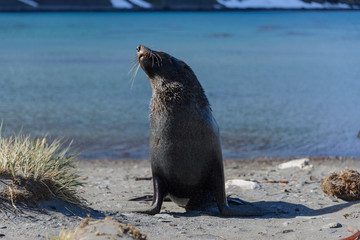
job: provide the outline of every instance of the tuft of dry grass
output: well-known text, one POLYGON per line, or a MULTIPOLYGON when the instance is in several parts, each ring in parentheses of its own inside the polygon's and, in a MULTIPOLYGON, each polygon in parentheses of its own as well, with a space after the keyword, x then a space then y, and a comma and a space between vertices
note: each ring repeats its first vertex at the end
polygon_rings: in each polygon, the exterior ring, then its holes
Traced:
POLYGON ((332 173, 329 177, 325 177, 321 182, 321 187, 324 193, 347 201, 355 201, 360 200, 360 173, 354 170, 347 169, 339 173, 332 173))
POLYGON ((49 200, 53 197, 57 197, 71 204, 82 205, 83 201, 76 193, 76 186, 84 184, 78 181, 78 176, 72 171, 74 167, 75 154, 71 153, 70 149, 71 143, 65 148, 64 143, 61 139, 56 139, 49 143, 47 137, 39 138, 32 138, 27 135, 21 135, 6 137, 2 136, 1 125, 0 127, 0 177, 1 183, 8 187, 7 191, 1 191, 0 196, 13 204, 17 202, 30 201, 36 202, 40 200, 49 200))
POLYGON ((126 235, 135 240, 146 240, 147 236, 139 231, 135 226, 129 224, 129 225, 122 223, 118 220, 114 219, 110 217, 106 217, 102 220, 97 220, 93 221, 89 218, 85 218, 81 224, 73 230, 67 230, 69 231, 62 230, 58 237, 53 237, 52 240, 68 240, 87 239, 91 238, 92 239, 97 238, 93 236, 102 236, 101 240, 102 239, 117 239, 121 237, 126 235))

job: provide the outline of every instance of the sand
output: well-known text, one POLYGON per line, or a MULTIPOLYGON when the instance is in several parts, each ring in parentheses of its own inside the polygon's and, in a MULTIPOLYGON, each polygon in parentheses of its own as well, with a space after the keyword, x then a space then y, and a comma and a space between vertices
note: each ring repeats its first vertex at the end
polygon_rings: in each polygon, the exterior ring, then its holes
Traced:
POLYGON ((279 169, 277 165, 292 159, 260 159, 249 161, 225 161, 225 174, 227 180, 240 179, 256 182, 261 188, 245 189, 235 186, 228 186, 227 193, 265 208, 270 209, 275 213, 262 217, 238 217, 230 218, 220 217, 215 203, 202 211, 186 212, 171 202, 165 202, 160 214, 152 216, 128 212, 129 210, 148 205, 149 201, 129 201, 129 199, 152 194, 152 187, 150 161, 79 161, 76 170, 86 184, 79 189, 83 198, 87 200, 89 209, 85 210, 65 204, 58 200, 43 202, 37 207, 20 206, 16 209, 9 204, 2 202, 0 210, 0 239, 48 239, 59 234, 62 229, 66 230, 75 229, 89 214, 92 221, 98 221, 101 225, 93 224, 95 229, 86 239, 121 239, 122 234, 114 230, 114 219, 107 222, 101 221, 106 215, 125 224, 130 224, 134 226, 149 239, 300 239, 340 239, 353 235, 346 227, 351 226, 360 229, 360 202, 348 202, 331 197, 325 196, 320 187, 320 180, 333 172, 348 169, 360 170, 360 159, 344 158, 314 158, 309 160, 313 168, 303 169, 297 167, 283 169, 279 169))

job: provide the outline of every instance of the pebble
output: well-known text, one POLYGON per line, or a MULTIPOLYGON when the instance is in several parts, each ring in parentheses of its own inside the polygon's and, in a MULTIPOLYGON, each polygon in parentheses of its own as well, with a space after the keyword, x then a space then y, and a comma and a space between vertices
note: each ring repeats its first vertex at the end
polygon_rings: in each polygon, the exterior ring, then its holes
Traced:
POLYGON ((166 222, 164 223, 168 222, 171 222, 171 220, 167 219, 163 219, 161 218, 157 220, 160 222, 166 222))
POLYGON ((133 217, 137 214, 135 213, 123 213, 121 214, 127 217, 133 217))
POLYGON ((287 226, 291 224, 293 222, 289 221, 284 222, 282 224, 283 226, 287 226))
POLYGON ((280 199, 284 199, 288 197, 287 195, 282 194, 278 196, 277 199, 282 200, 280 199))
POLYGON ((334 229, 324 229, 323 231, 327 233, 330 233, 331 234, 336 232, 338 230, 334 229))
POLYGON ((173 219, 174 217, 172 215, 164 213, 158 213, 160 214, 156 214, 152 217, 156 218, 169 219, 173 219))
POLYGON ((347 228, 347 230, 355 234, 355 233, 359 231, 359 229, 351 225, 348 225, 347 228))
POLYGON ((335 228, 340 228, 343 226, 341 224, 337 222, 332 222, 334 223, 330 223, 323 226, 322 228, 328 228, 326 229, 335 228))
POLYGON ((306 219, 310 219, 308 220, 313 219, 321 219, 324 217, 320 216, 297 216, 294 218, 306 219))
POLYGON ((333 202, 339 202, 339 200, 332 196, 327 197, 333 202))

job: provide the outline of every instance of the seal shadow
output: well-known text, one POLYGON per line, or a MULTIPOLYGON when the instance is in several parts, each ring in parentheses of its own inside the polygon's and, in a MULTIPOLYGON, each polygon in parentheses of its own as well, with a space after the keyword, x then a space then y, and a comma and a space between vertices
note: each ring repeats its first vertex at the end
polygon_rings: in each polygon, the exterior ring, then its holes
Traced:
POLYGON ((334 213, 340 211, 344 209, 360 203, 360 201, 340 203, 335 205, 328 206, 323 208, 315 209, 306 206, 302 204, 291 203, 287 202, 279 201, 262 201, 260 202, 253 202, 253 204, 265 209, 275 209, 275 213, 263 216, 266 218, 293 218, 301 216, 302 217, 314 217, 334 213))
POLYGON ((263 216, 239 216, 225 217, 221 215, 216 204, 217 203, 209 203, 202 207, 201 208, 188 210, 184 213, 172 211, 166 212, 162 212, 178 217, 188 217, 209 216, 213 216, 225 218, 285 218, 308 217, 314 217, 337 212, 354 205, 360 204, 360 201, 342 203, 318 209, 310 208, 302 204, 291 203, 282 201, 261 201, 257 202, 253 202, 242 205, 235 204, 229 203, 230 206, 234 208, 239 207, 244 207, 248 204, 267 210, 271 209, 272 212, 267 214, 263 216))

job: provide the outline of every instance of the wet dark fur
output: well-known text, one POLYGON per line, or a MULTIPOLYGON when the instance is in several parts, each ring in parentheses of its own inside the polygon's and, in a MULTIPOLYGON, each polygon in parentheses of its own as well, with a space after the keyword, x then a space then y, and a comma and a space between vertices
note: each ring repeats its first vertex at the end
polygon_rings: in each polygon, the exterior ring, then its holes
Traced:
POLYGON ((172 201, 183 207, 191 208, 203 205, 210 197, 215 197, 221 214, 226 216, 241 215, 264 215, 257 210, 248 206, 244 209, 231 209, 228 205, 225 193, 223 163, 220 142, 218 125, 212 115, 210 106, 203 89, 193 71, 186 63, 163 52, 154 51, 143 46, 138 46, 137 54, 140 65, 150 80, 152 91, 152 97, 150 107, 150 150, 154 189, 154 198, 152 208, 138 211, 154 215, 160 211, 163 199, 167 194, 172 201))

